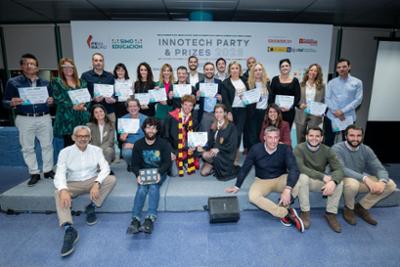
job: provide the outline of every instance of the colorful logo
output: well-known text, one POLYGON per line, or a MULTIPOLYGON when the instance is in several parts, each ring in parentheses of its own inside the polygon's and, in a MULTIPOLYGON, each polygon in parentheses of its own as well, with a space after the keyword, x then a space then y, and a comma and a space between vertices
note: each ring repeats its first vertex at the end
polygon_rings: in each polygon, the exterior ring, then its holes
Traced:
POLYGON ((143 41, 142 39, 126 38, 128 39, 122 38, 111 39, 112 47, 112 49, 142 49, 143 47, 143 41))
POLYGON ((312 46, 317 46, 318 44, 318 40, 313 39, 299 38, 299 44, 306 44, 312 46))
POLYGON ((267 42, 270 43, 274 43, 287 44, 292 43, 292 40, 288 39, 274 38, 268 38, 267 42))
POLYGON ((94 38, 93 37, 90 33, 86 41, 86 42, 90 50, 91 49, 107 49, 107 47, 103 42, 97 41, 93 41, 94 38))

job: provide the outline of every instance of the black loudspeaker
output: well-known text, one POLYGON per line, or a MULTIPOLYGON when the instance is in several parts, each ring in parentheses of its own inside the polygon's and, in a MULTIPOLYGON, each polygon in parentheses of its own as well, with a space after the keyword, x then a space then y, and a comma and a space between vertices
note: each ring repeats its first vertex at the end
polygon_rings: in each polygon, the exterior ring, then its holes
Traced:
POLYGON ((240 212, 238 198, 235 196, 229 196, 227 197, 212 197, 208 198, 208 202, 209 222, 212 223, 237 222, 240 218, 240 212))

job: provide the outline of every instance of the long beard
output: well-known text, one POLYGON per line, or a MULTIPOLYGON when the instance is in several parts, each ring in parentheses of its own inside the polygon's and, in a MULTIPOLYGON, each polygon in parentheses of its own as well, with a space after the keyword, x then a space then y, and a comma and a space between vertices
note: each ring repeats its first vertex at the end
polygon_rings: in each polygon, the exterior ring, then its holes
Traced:
POLYGON ((156 134, 152 135, 147 135, 149 134, 145 133, 145 138, 149 140, 154 140, 156 138, 156 134))
POLYGON ((354 148, 358 148, 356 147, 360 146, 361 142, 357 142, 357 145, 353 145, 351 141, 350 143, 347 139, 346 141, 348 144, 349 145, 354 148))

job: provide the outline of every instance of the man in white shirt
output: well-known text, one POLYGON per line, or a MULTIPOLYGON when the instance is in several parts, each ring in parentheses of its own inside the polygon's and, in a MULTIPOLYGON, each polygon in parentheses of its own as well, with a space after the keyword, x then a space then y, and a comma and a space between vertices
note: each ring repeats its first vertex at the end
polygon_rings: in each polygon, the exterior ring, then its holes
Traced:
POLYGON ((85 209, 87 225, 95 225, 97 221, 95 210, 95 206, 100 207, 107 196, 113 188, 116 182, 116 177, 110 174, 110 168, 100 148, 89 144, 91 137, 91 132, 89 127, 85 126, 77 126, 74 129, 72 138, 76 143, 61 150, 58 158, 57 169, 54 182, 56 188, 55 197, 57 212, 60 226, 65 228, 64 243, 61 252, 62 257, 69 255, 74 251, 74 247, 79 237, 78 233, 72 226, 71 206, 72 198, 85 193, 89 193, 91 202, 85 209))
POLYGON ((197 71, 198 67, 198 58, 195 56, 190 56, 188 59, 189 74, 188 79, 188 83, 189 83, 193 86, 195 86, 199 81, 204 79, 204 75, 201 73, 200 73, 197 71))

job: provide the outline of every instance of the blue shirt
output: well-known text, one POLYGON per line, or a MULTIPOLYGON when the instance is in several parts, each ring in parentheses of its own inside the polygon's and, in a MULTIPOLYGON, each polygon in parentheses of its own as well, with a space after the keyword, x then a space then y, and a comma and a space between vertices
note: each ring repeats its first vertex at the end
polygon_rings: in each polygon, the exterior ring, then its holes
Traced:
MULTIPOLYGON (((20 98, 18 88, 28 87, 32 87, 32 81, 24 75, 19 75, 9 79, 7 83, 3 101, 6 107, 10 107, 11 99, 16 97, 20 98)), ((23 114, 30 113, 44 113, 42 112, 49 113, 49 108, 46 102, 42 104, 26 105, 17 105, 16 107, 17 113, 23 114)), ((50 97, 52 95, 52 90, 48 86, 48 81, 38 78, 36 81, 36 87, 46 86, 50 97)))
MULTIPOLYGON (((88 90, 92 97, 94 96, 94 84, 105 84, 114 85, 114 77, 110 72, 104 71, 103 71, 101 75, 98 75, 94 70, 90 70, 85 72, 81 75, 81 79, 85 80, 87 83, 88 90)), ((115 110, 113 104, 110 104, 106 103, 104 99, 103 100, 103 101, 99 103, 101 104, 106 108, 107 112, 107 113, 111 113, 115 112, 115 110)))
POLYGON ((333 79, 328 83, 325 98, 325 102, 328 107, 327 117, 332 120, 332 119, 336 118, 333 113, 337 110, 341 110, 344 114, 345 117, 352 117, 353 121, 357 120, 356 119, 356 114, 355 109, 361 104, 363 95, 363 88, 362 81, 350 75, 345 79, 340 78, 342 77, 337 77, 333 79))
MULTIPOLYGON (((126 143, 134 144, 135 142, 144 137, 144 133, 141 127, 144 121, 147 117, 147 116, 140 113, 139 114, 139 121, 140 127, 137 133, 133 134, 128 134, 128 136, 125 142, 126 143)), ((127 114, 121 117, 122 118, 132 118, 130 113, 127 114)))

